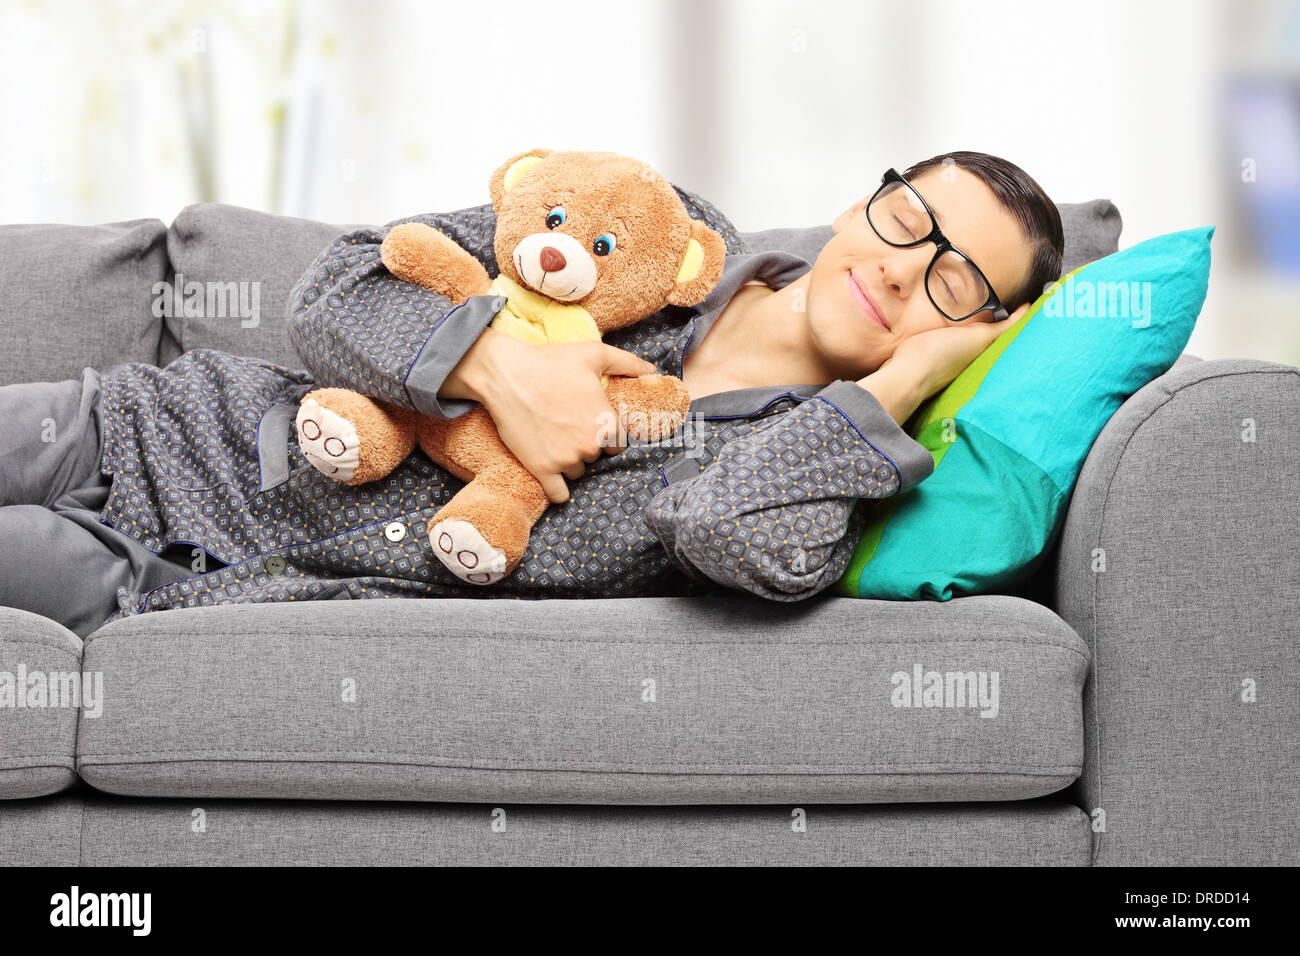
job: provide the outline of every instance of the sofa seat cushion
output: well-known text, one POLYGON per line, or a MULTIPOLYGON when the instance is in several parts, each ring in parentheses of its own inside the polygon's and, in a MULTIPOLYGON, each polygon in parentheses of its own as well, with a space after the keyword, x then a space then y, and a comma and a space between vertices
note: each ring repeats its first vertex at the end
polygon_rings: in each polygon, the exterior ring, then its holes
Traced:
POLYGON ((983 595, 940 603, 828 599, 787 606, 731 595, 709 599, 661 598, 600 601, 388 600, 210 607, 154 613, 115 621, 87 638, 84 667, 104 673, 103 717, 80 724, 77 769, 85 781, 103 791, 138 796, 493 802, 655 804, 1013 800, 1054 793, 1079 777, 1083 750, 1081 695, 1089 662, 1085 643, 1049 609, 1011 596, 983 595))
POLYGON ((98 705, 93 674, 88 694, 84 693, 81 666, 82 641, 74 633, 48 618, 24 610, 0 606, 0 800, 30 798, 60 791, 75 783, 74 756, 78 709, 87 704, 87 721, 94 722, 98 705))

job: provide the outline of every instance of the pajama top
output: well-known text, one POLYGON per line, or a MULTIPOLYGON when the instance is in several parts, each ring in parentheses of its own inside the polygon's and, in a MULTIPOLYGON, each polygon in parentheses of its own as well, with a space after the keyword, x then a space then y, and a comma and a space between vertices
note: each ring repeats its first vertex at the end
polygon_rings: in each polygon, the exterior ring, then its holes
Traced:
MULTIPOLYGON (((316 387, 342 386, 434 416, 457 417, 474 403, 437 397, 443 380, 506 301, 500 294, 474 295, 460 305, 391 275, 379 259, 383 237, 398 223, 417 220, 443 231, 497 275, 492 244, 496 216, 489 205, 418 216, 340 235, 319 256, 292 291, 286 321, 305 368, 293 369, 213 350, 193 349, 163 368, 140 362, 118 366, 101 376, 102 471, 112 477, 112 492, 99 520, 156 552, 177 544, 194 549, 196 574, 141 594, 119 588, 117 617, 156 610, 232 603, 409 597, 609 598, 700 594, 728 586, 786 602, 806 598, 832 585, 847 567, 869 502, 911 489, 934 470, 933 456, 900 428, 871 394, 852 381, 727 391, 693 401, 685 427, 661 443, 639 443, 590 464, 563 504, 549 506, 534 528, 526 555, 512 574, 487 588, 463 584, 431 555, 425 531, 431 516, 464 485, 417 449, 386 478, 356 488, 333 481, 310 466, 298 447, 294 424, 299 398, 316 387)), ((730 222, 702 198, 678 188, 689 213, 723 235, 727 250, 723 276, 707 300, 694 307, 671 306, 604 340, 653 362, 661 373, 680 376, 683 361, 740 287, 754 280, 782 289, 812 267, 788 252, 751 252, 730 222)))

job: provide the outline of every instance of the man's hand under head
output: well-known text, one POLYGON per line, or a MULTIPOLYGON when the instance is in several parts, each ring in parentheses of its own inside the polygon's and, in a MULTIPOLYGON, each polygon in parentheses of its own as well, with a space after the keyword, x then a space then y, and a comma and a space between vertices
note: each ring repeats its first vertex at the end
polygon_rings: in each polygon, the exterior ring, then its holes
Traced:
POLYGON ((1002 322, 969 322, 921 332, 900 342, 891 357, 876 371, 859 380, 858 384, 872 394, 901 427, 920 404, 947 386, 1006 331, 1017 323, 1030 306, 1026 302, 1002 322))
POLYGON ((601 374, 635 376, 657 372, 654 365, 626 351, 596 341, 535 346, 487 328, 444 381, 440 396, 476 400, 490 412, 502 441, 528 471, 538 478, 551 502, 562 503, 569 497, 565 478, 576 480, 606 449, 599 444, 603 423, 618 421, 600 380, 601 374))

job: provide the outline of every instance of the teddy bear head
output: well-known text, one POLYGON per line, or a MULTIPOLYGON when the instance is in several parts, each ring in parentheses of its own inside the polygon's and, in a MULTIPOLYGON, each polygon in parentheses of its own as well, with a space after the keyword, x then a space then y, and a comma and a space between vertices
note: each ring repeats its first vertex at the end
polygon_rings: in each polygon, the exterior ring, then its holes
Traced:
POLYGON ((722 237, 689 214, 672 185, 646 163, 610 152, 534 150, 511 157, 493 173, 489 187, 496 218, 494 248, 500 272, 526 288, 555 300, 584 307, 602 333, 631 325, 668 305, 691 306, 704 300, 721 277, 726 251, 722 237))

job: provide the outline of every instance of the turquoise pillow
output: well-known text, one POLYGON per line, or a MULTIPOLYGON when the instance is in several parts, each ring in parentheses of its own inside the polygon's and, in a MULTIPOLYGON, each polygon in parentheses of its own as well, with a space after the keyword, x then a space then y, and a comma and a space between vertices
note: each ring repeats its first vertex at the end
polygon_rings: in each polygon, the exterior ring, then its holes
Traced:
POLYGON ((1173 366, 1188 342, 1207 292, 1212 226, 1159 236, 1071 271, 1041 295, 1029 310, 946 388, 921 405, 904 428, 933 454, 936 470, 908 493, 876 502, 838 590, 845 595, 862 598, 947 600, 955 596, 1013 589, 1029 578, 1059 531, 1082 464, 1105 424, 1129 396, 1173 366))

